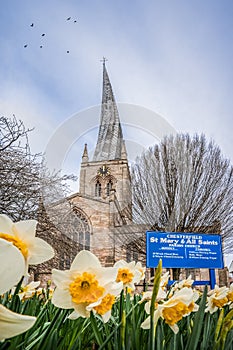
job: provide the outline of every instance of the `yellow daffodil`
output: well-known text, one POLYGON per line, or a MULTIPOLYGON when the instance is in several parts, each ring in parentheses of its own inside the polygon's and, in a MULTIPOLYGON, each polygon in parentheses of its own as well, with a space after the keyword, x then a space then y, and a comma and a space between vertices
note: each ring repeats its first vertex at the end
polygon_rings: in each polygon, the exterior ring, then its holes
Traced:
MULTIPOLYGON (((198 299, 198 294, 194 293, 192 289, 187 287, 185 287, 178 291, 168 300, 156 305, 156 309, 154 315, 154 322, 156 323, 161 316, 170 327, 174 333, 178 333, 179 329, 176 323, 184 317, 187 316, 192 312, 198 310, 198 305, 194 303, 198 299)), ((150 329, 150 316, 142 323, 141 327, 144 329, 150 329)), ((150 313, 150 302, 145 304, 145 309, 148 314, 150 313)))
POLYGON ((50 259, 54 256, 54 251, 52 247, 46 242, 42 239, 35 237, 37 221, 35 220, 31 220, 19 221, 13 224, 12 220, 5 215, 1 214, 0 217, 0 238, 12 243, 16 247, 17 247, 23 256, 25 261, 25 273, 27 273, 29 263, 35 265, 41 263, 50 259))
POLYGON ((143 277, 144 273, 142 269, 141 265, 135 264, 135 262, 134 261, 129 263, 123 260, 117 261, 114 265, 118 270, 116 281, 117 282, 122 282, 124 286, 130 288, 131 290, 135 290, 135 283, 139 283, 139 282, 143 277))
POLYGON ((100 314, 105 319, 105 314, 110 311, 113 303, 113 297, 119 294, 122 288, 122 283, 119 284, 115 282, 117 274, 117 268, 106 268, 102 267, 97 257, 89 251, 80 251, 77 255, 72 264, 70 270, 62 271, 54 269, 52 271, 52 279, 56 286, 52 299, 52 302, 55 306, 66 309, 74 309, 74 313, 69 316, 73 319, 79 317, 89 317, 91 310, 100 314))
POLYGON ((20 252, 12 243, 7 241, 3 239, 0 239, 0 295, 10 290, 14 285, 18 283, 23 275, 25 268, 25 264, 23 256, 20 252))
POLYGON ((230 289, 225 286, 224 287, 220 287, 216 285, 215 288, 208 293, 207 302, 207 306, 205 310, 205 312, 210 312, 210 314, 211 314, 217 311, 218 309, 223 307, 229 303, 228 294, 230 289))
POLYGON ((13 337, 26 331, 33 326, 36 320, 36 317, 18 314, 11 311, 2 305, 0 305, 0 341, 2 341, 5 339, 13 337))
POLYGON ((36 282, 33 281, 26 285, 22 285, 18 294, 19 298, 22 300, 24 300, 29 299, 33 297, 37 291, 36 288, 40 285, 40 281, 36 281, 36 282))

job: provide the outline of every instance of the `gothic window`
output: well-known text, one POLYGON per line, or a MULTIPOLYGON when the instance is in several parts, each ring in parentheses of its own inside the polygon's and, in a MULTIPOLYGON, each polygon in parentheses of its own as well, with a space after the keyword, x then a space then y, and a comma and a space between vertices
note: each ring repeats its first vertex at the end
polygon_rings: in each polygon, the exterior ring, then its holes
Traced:
POLYGON ((84 248, 84 232, 79 232, 78 236, 79 240, 80 249, 83 250, 84 248))
POLYGON ((126 261, 129 262, 131 261, 131 251, 129 247, 127 247, 126 254, 126 261))
POLYGON ((138 252, 137 251, 133 251, 133 261, 137 262, 139 259, 138 252))
POLYGON ((128 245, 126 249, 126 261, 129 262, 133 261, 137 262, 139 259, 139 255, 136 249, 134 247, 133 249, 131 245, 128 245))
POLYGON ((95 185, 95 196, 97 197, 101 197, 101 184, 98 180, 95 185))
POLYGON ((66 226, 66 231, 68 235, 74 243, 76 243, 80 251, 81 249, 90 250, 90 229, 87 218, 86 217, 82 211, 81 211, 77 208, 73 208, 73 210, 69 215, 69 224, 67 228, 67 224, 66 226), (68 228, 68 232, 67 231, 68 228))
POLYGON ((113 188, 113 185, 111 179, 107 184, 106 191, 106 195, 109 196, 112 188, 113 188))
POLYGON ((88 232, 80 232, 79 235, 79 242, 80 250, 86 249, 84 250, 90 250, 90 233, 88 232))

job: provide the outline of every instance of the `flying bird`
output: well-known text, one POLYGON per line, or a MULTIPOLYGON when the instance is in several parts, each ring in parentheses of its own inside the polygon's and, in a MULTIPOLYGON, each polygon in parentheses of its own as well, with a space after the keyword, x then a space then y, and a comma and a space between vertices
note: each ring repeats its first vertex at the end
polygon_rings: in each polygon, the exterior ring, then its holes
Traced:
POLYGON ((71 51, 67 50, 67 54, 68 53, 71 51))
POLYGON ((78 22, 76 21, 78 20, 74 20, 74 23, 78 22))
POLYGON ((25 48, 29 45, 25 44, 24 47, 25 48))
POLYGON ((34 26, 34 22, 33 24, 32 22, 30 26, 33 27, 34 26))
POLYGON ((45 33, 44 33, 40 36, 45 36, 45 33))
POLYGON ((71 17, 69 17, 68 16, 67 21, 71 19, 71 17))
POLYGON ((41 48, 44 46, 40 45, 40 49, 41 48))

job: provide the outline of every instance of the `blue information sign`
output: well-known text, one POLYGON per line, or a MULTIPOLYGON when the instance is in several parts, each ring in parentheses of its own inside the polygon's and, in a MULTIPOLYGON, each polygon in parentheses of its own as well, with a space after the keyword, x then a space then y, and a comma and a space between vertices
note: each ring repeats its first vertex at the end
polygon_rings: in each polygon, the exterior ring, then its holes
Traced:
POLYGON ((162 261, 162 266, 165 268, 209 268, 207 269, 223 268, 223 260, 222 251, 221 236, 216 234, 188 233, 166 232, 167 233, 146 231, 146 238, 147 262, 147 267, 157 267, 160 258, 162 261))

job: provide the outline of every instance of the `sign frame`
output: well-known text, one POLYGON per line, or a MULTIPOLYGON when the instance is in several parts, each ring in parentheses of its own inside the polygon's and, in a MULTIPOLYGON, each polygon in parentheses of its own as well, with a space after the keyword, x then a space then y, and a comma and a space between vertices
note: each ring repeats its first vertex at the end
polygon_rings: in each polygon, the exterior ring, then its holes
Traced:
POLYGON ((221 235, 217 234, 194 233, 172 232, 166 232, 146 231, 146 267, 157 267, 159 260, 162 259, 163 268, 194 268, 221 269, 224 267, 222 250, 222 240, 221 235))

